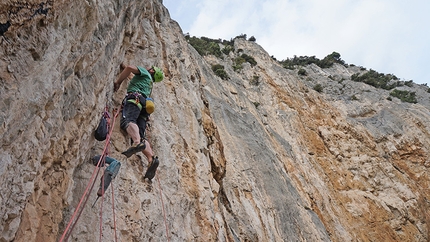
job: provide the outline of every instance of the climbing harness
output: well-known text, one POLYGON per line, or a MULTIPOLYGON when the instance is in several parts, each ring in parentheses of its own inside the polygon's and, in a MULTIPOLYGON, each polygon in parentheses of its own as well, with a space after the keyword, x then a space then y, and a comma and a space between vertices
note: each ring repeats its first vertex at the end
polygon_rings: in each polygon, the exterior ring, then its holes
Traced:
POLYGON ((142 94, 135 92, 132 93, 128 93, 125 98, 125 101, 128 102, 132 103, 138 106, 141 111, 143 107, 142 105, 142 101, 140 100, 141 96, 143 100, 145 98, 142 94))

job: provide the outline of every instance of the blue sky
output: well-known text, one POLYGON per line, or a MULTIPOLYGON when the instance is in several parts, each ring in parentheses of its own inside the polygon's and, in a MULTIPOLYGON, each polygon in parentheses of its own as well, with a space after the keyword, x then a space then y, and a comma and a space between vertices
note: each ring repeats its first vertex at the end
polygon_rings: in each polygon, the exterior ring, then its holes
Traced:
POLYGON ((188 33, 192 36, 218 38, 229 40, 241 34, 245 34, 249 37, 254 36, 257 42, 271 55, 281 60, 295 56, 315 56, 321 59, 335 51, 341 54, 341 58, 347 63, 365 67, 386 74, 393 74, 402 80, 412 80, 418 84, 430 83, 430 1, 425 0, 318 0, 164 0, 163 4, 167 7, 172 18, 178 22, 184 33, 188 33))

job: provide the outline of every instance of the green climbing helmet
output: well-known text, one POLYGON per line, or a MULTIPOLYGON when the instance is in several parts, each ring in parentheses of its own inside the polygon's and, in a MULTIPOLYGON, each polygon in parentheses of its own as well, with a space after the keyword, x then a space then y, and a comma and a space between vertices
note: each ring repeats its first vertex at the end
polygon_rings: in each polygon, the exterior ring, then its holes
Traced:
POLYGON ((154 75, 154 81, 157 82, 161 82, 164 78, 164 74, 162 70, 159 68, 154 66, 152 67, 155 72, 154 75))

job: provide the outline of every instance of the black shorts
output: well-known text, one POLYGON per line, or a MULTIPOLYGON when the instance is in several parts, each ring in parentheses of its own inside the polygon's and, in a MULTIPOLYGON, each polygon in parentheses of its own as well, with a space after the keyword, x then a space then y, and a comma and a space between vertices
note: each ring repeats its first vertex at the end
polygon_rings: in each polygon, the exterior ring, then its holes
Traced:
POLYGON ((125 98, 124 103, 120 124, 121 129, 126 130, 130 122, 137 124, 139 128, 139 132, 141 140, 144 139, 148 117, 149 115, 143 110, 141 111, 139 107, 135 104, 126 100, 131 99, 135 99, 133 98, 125 98))

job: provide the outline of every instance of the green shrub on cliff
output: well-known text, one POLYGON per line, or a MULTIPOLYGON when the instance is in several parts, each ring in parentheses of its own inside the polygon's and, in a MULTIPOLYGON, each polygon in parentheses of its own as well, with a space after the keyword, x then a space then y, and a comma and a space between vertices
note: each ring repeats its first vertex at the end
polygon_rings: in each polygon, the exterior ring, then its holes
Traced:
POLYGON ((381 88, 386 90, 390 90, 396 87, 397 86, 402 85, 398 82, 391 82, 392 80, 394 81, 399 79, 395 76, 396 75, 379 73, 371 69, 369 71, 361 75, 358 73, 354 74, 351 76, 351 80, 358 82, 363 82, 369 85, 373 86, 377 88, 381 88))
POLYGON ((404 91, 396 89, 391 92, 390 93, 391 96, 399 98, 401 101, 406 102, 413 103, 417 103, 416 94, 415 92, 404 91))
POLYGON ((320 67, 323 68, 327 68, 331 67, 335 63, 345 65, 345 63, 340 57, 341 55, 337 52, 332 52, 332 54, 327 55, 322 61, 314 56, 307 57, 309 56, 301 56, 299 57, 295 56, 292 58, 288 58, 285 60, 279 62, 284 68, 289 69, 294 69, 298 66, 306 66, 310 64, 315 64, 320 67))
POLYGON ((225 80, 229 79, 228 75, 225 70, 224 68, 225 67, 219 64, 215 64, 217 65, 212 65, 212 69, 214 73, 222 79, 225 80))
POLYGON ((200 55, 204 56, 209 55, 213 55, 221 59, 222 55, 221 49, 219 43, 221 43, 221 41, 220 40, 216 40, 205 37, 198 38, 193 36, 193 37, 186 36, 186 40, 187 39, 189 44, 193 46, 200 55))

